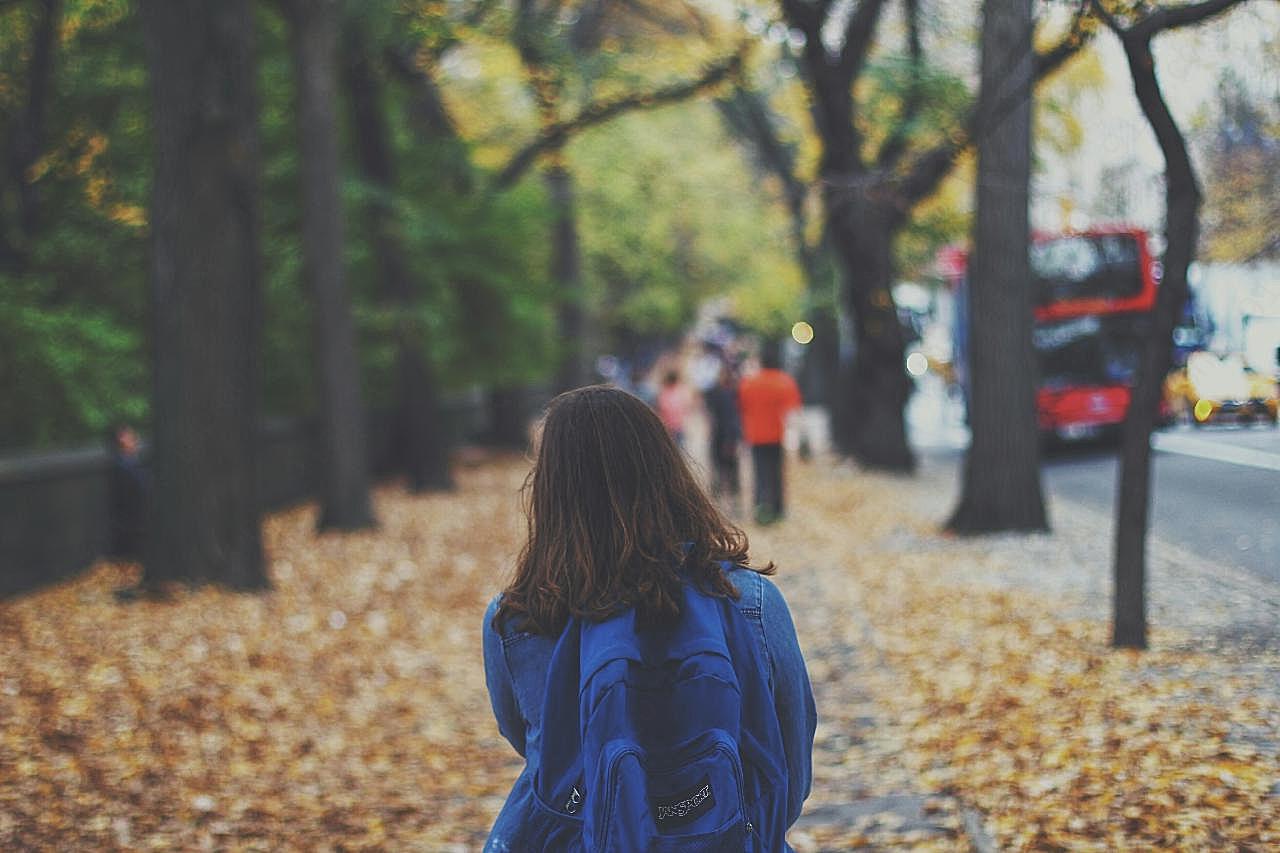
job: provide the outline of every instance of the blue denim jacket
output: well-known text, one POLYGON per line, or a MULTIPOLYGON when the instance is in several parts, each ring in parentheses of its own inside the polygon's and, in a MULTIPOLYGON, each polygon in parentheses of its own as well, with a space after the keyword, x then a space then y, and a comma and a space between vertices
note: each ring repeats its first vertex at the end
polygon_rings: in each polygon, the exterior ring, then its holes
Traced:
MULTIPOLYGON (((529 806, 541 735, 544 685, 556 638, 505 629, 500 635, 492 623, 500 597, 489 604, 483 625, 483 643, 486 680, 499 731, 527 761, 490 833, 484 853, 505 853, 511 849, 502 839, 513 837, 512 827, 519 827, 529 806)), ((788 824, 794 823, 810 790, 812 777, 812 749, 816 724, 816 709, 810 683, 789 610, 779 590, 766 578, 750 570, 735 568, 728 576, 742 594, 736 604, 749 623, 759 627, 757 638, 770 667, 771 688, 781 726, 789 780, 788 824)))

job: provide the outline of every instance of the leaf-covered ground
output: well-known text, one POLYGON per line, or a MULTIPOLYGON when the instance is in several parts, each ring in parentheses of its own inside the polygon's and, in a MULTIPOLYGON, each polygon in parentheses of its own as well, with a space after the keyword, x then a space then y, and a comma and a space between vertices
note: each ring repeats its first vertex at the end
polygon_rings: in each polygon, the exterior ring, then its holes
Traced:
MULTIPOLYGON (((386 487, 378 493, 378 532, 315 536, 312 507, 282 513, 266 524, 275 591, 258 597, 205 589, 177 593, 172 601, 117 604, 112 591, 133 579, 127 568, 105 564, 73 582, 0 604, 0 849, 358 849, 477 850, 519 764, 491 721, 480 662, 479 625, 484 606, 506 577, 522 531, 517 495, 526 464, 512 457, 462 468, 455 495, 414 497, 386 487)), ((1279 662, 1273 653, 1219 648, 1209 655, 1172 629, 1157 630, 1149 654, 1112 653, 1103 621, 1082 616, 1063 595, 985 582, 1025 548, 1039 562, 1066 547, 1054 536, 1007 542, 996 556, 982 544, 940 538, 920 505, 921 483, 863 476, 815 465, 791 467, 792 515, 783 525, 750 532, 757 557, 775 560, 810 663, 821 716, 809 817, 791 835, 800 851, 870 848, 967 849, 975 836, 1009 849, 1272 849, 1280 845, 1279 662), (899 804, 909 800, 924 820, 905 819, 899 804)))
MULTIPOLYGON (((788 523, 753 537, 756 549, 786 556, 790 573, 779 580, 795 604, 824 719, 816 755, 824 784, 815 792, 815 801, 848 798, 850 776, 854 798, 915 791, 937 805, 940 827, 957 826, 957 835, 895 830, 895 821, 864 820, 852 835, 838 827, 824 827, 808 850, 858 846, 969 849, 957 811, 978 817, 972 835, 990 837, 1000 849, 1276 849, 1280 842, 1280 656, 1250 647, 1199 652, 1199 635, 1162 626, 1154 630, 1149 653, 1117 652, 1108 648, 1109 626, 1085 597, 997 580, 1021 573, 1043 582, 1046 572, 1078 574, 1107 567, 1079 565, 1078 552, 1106 560, 1106 532, 1068 527, 1056 534, 967 541, 945 537, 936 532, 939 483, 801 469, 791 489, 802 509, 788 523), (860 693, 871 698, 848 706, 842 699, 860 693), (855 668, 857 688, 845 681, 855 668)), ((1214 609, 1220 602, 1204 597, 1180 603, 1186 609, 1214 609)), ((1063 506, 1054 516, 1067 525, 1083 520, 1063 506)), ((1161 595, 1162 613, 1178 613, 1174 602, 1161 595)), ((1171 571, 1161 564, 1153 583, 1171 571)), ((1268 591, 1274 606, 1280 590, 1268 591)))

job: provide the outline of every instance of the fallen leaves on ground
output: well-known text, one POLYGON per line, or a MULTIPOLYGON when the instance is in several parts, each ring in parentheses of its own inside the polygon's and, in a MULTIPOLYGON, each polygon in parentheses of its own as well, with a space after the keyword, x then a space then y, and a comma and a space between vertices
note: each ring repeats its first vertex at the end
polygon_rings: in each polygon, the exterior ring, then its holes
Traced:
POLYGON ((174 601, 117 604, 112 592, 133 579, 122 567, 104 565, 78 580, 0 605, 0 849, 415 849, 437 851, 477 849, 520 763, 496 730, 488 705, 479 653, 480 620, 486 603, 509 571, 522 527, 517 496, 524 471, 516 460, 460 470, 457 494, 412 496, 390 487, 377 493, 378 530, 353 534, 315 534, 313 507, 273 516, 264 528, 274 590, 259 596, 207 588, 179 593, 174 601))
MULTIPOLYGON (((1148 653, 1110 650, 1108 624, 1063 617, 1065 601, 1023 590, 994 589, 977 581, 993 570, 983 540, 954 540, 937 534, 933 520, 912 513, 914 483, 899 478, 801 468, 791 480, 797 509, 789 523, 754 535, 753 546, 763 553, 789 555, 780 583, 792 601, 816 683, 827 737, 858 736, 842 753, 818 754, 819 772, 828 777, 815 799, 840 798, 831 785, 851 762, 856 795, 909 789, 948 796, 986 816, 985 827, 1002 850, 1277 849, 1280 834, 1280 657, 1226 649, 1203 654, 1174 629, 1157 629, 1148 653), (850 712, 840 699, 851 694, 859 698, 850 712), (844 683, 855 666, 857 685, 844 683)), ((889 833, 870 846, 945 848, 946 839, 909 839, 889 833)))
MULTIPOLYGON (((389 487, 377 492, 378 531, 315 535, 313 507, 277 514, 265 525, 274 591, 254 597, 208 588, 178 593, 173 601, 118 604, 111 593, 134 579, 126 567, 103 564, 76 580, 0 605, 0 849, 477 850, 521 763, 496 732, 484 688, 478 634, 484 605, 507 577, 523 531, 517 495, 527 463, 509 457, 464 467, 454 494, 411 496, 389 487)), ((1262 683, 1280 676, 1273 657, 1236 667, 1229 651, 1194 654, 1171 631, 1155 635, 1155 649, 1143 655, 1110 651, 1104 625, 1058 617, 1057 601, 964 583, 988 569, 980 546, 941 540, 911 508, 909 482, 798 465, 791 470, 792 515, 784 524, 752 532, 753 553, 776 561, 810 664, 821 715, 812 809, 897 793, 922 793, 926 830, 888 813, 798 828, 792 839, 802 851, 872 848, 968 849, 963 816, 977 814, 1000 846, 1012 849, 1267 848, 1280 844, 1276 692, 1262 683)))

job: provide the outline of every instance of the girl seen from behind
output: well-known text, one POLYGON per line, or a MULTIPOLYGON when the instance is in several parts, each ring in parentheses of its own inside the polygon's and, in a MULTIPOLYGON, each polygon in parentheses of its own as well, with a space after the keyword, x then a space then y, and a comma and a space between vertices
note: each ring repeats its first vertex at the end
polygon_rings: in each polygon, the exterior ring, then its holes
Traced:
POLYGON ((697 483, 663 423, 642 401, 614 387, 592 386, 562 394, 548 407, 533 469, 526 484, 528 536, 510 584, 485 613, 483 643, 486 679, 499 730, 527 761, 491 831, 485 851, 785 851, 784 831, 794 822, 809 791, 816 711, 804 662, 785 600, 766 576, 774 567, 750 568, 745 534, 722 517, 697 483))

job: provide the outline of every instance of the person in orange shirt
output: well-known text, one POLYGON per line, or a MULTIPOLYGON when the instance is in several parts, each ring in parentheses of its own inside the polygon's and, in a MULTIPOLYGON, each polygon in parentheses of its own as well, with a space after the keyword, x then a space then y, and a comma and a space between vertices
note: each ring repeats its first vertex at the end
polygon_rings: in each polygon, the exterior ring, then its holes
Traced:
POLYGON ((793 378, 780 369, 780 352, 776 343, 768 342, 762 347, 761 358, 762 369, 755 374, 743 379, 739 386, 738 397, 744 439, 751 447, 753 464, 756 520, 766 525, 784 517, 783 476, 783 439, 787 416, 801 405, 800 391, 793 378))

